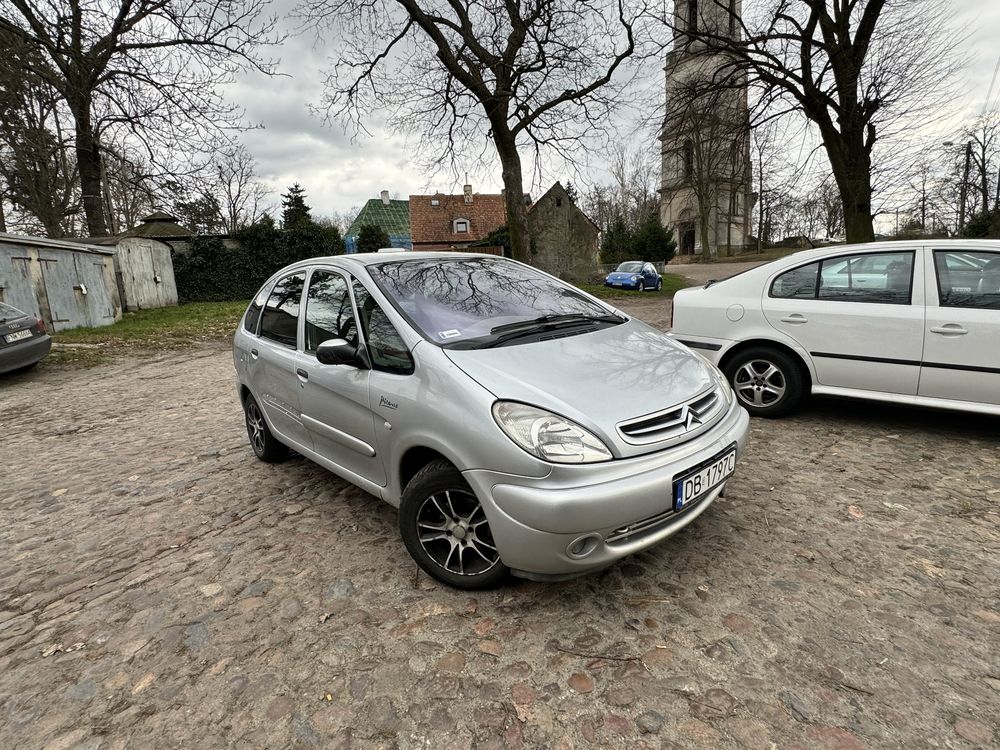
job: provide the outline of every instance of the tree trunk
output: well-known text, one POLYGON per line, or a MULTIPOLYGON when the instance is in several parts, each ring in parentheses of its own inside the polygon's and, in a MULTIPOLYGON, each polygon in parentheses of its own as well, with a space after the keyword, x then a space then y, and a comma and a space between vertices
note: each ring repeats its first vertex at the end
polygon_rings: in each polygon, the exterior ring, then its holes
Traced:
POLYGON ((92 129, 90 121, 89 104, 74 108, 76 151, 81 188, 82 201, 87 223, 88 237, 103 237, 108 236, 104 205, 100 147, 96 133, 92 129))
POLYGON ((0 233, 7 233, 4 209, 4 196, 0 193, 0 233))
POLYGON ((527 223, 527 212, 524 198, 522 169, 520 158, 513 134, 499 132, 494 127, 494 137, 497 151, 501 161, 508 235, 510 241, 512 258, 528 264, 532 264, 531 249, 531 240, 527 223))
POLYGON ((870 242, 874 240, 872 209, 871 168, 870 149, 866 146, 863 128, 845 128, 840 132, 831 127, 821 129, 834 176, 841 196, 844 216, 844 226, 847 244, 870 242))

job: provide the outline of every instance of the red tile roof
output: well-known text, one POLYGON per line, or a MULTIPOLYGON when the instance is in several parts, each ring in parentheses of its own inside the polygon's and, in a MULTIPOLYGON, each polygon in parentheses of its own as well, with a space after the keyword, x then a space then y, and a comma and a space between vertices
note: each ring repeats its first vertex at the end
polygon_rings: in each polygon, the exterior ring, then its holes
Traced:
POLYGON ((506 213, 503 194, 473 194, 471 203, 465 203, 465 195, 409 195, 411 236, 415 251, 432 243, 437 245, 464 244, 479 241, 506 223, 506 213), (453 222, 457 219, 466 219, 469 223, 469 231, 465 233, 454 233, 453 222))

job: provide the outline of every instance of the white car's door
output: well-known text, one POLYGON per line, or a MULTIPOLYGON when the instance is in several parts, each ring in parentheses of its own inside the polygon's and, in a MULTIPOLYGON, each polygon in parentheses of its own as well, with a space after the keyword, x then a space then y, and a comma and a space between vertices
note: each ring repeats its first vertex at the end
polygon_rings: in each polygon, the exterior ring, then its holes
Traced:
POLYGON ((917 392, 923 342, 924 294, 921 249, 894 249, 890 251, 855 253, 830 257, 794 268, 777 275, 763 294, 762 309, 769 324, 793 339, 810 355, 818 385, 911 395, 917 392), (860 271, 856 279, 853 270, 860 271))
POLYGON ((996 250, 931 249, 925 261, 927 308, 924 352, 918 393, 922 396, 995 404, 1000 404, 1000 247, 996 250))

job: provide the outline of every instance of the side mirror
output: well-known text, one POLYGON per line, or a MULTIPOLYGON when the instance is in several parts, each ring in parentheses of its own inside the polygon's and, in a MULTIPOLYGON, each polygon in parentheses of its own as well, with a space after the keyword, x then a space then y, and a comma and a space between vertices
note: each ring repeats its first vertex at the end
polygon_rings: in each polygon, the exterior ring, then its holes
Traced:
POLYGON ((317 360, 323 365, 358 365, 358 348, 341 338, 332 338, 320 343, 316 351, 317 360))

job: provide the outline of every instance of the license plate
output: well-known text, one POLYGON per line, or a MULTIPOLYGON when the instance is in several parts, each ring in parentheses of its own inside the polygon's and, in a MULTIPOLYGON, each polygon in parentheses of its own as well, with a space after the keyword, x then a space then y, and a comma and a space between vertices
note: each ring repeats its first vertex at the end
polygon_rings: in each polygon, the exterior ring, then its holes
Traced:
POLYGON ((28 329, 23 330, 12 333, 5 336, 5 341, 8 343, 13 343, 13 342, 28 338, 32 336, 32 331, 28 329))
POLYGON ((734 445, 707 463, 674 481, 673 492, 675 513, 683 510, 696 502, 726 480, 734 473, 736 464, 736 449, 734 445))
POLYGON ((613 281, 612 284, 614 286, 622 286, 623 284, 623 282, 617 281, 613 281))

